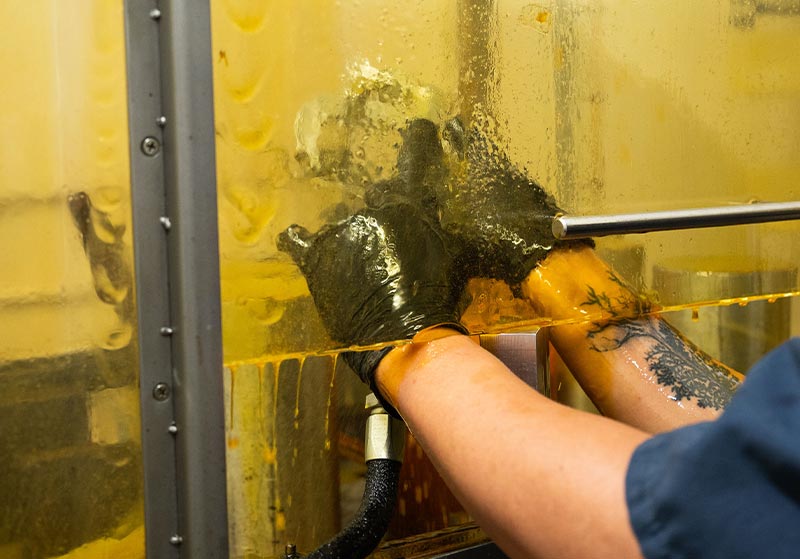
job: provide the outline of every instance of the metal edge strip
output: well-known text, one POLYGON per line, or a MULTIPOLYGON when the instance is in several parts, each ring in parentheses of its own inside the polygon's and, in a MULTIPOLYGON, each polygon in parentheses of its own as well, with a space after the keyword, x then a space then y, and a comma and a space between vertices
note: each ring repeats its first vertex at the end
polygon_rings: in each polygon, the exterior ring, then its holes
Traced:
POLYGON ((169 235, 169 261, 171 292, 171 311, 175 328, 172 338, 175 388, 175 411, 178 430, 177 439, 178 506, 182 558, 223 558, 228 556, 227 498, 219 255, 217 217, 217 199, 210 6, 209 0, 184 1, 162 0, 160 21, 162 98, 166 120, 164 131, 164 154, 167 206, 172 226, 169 235))
POLYGON ((170 394, 172 386, 172 355, 170 339, 160 332, 170 324, 169 299, 169 279, 166 232, 160 220, 166 214, 164 181, 163 140, 157 118, 162 115, 158 21, 154 17, 157 6, 156 1, 124 0, 126 47, 131 194, 136 287, 143 464, 146 556, 151 559, 179 558, 178 534, 175 440, 169 429, 174 417, 173 400, 170 394), (143 150, 147 138, 148 154, 143 150))

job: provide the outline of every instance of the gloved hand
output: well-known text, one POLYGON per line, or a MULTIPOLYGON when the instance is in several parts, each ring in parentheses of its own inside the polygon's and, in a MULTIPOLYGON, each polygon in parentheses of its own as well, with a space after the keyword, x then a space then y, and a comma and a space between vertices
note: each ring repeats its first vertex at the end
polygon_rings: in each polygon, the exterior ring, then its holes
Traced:
POLYGON ((444 229, 459 238, 465 248, 465 256, 469 269, 466 274, 502 279, 516 291, 519 284, 555 246, 570 244, 586 244, 593 246, 592 241, 557 241, 552 234, 552 220, 561 210, 551 195, 512 164, 502 149, 494 143, 477 124, 465 133, 459 120, 454 118, 444 126, 442 134, 452 147, 458 161, 446 184, 437 194, 441 223, 444 229))
POLYGON ((463 267, 461 274, 467 277, 481 276, 504 280, 516 291, 519 284, 547 253, 556 246, 572 243, 594 245, 589 241, 557 241, 553 236, 551 228, 553 217, 561 211, 552 196, 512 164, 500 147, 491 141, 480 125, 474 125, 468 133, 463 130, 460 120, 455 118, 444 125, 440 138, 438 126, 426 119, 412 120, 403 132, 404 143, 399 152, 397 176, 372 186, 365 197, 368 206, 377 207, 389 200, 403 199, 417 205, 438 221, 451 236, 450 240, 463 267), (449 146, 452 155, 448 163, 441 142, 449 146))
MULTIPOLYGON (((376 209, 364 209, 346 220, 311 234, 301 226, 293 225, 280 235, 278 242, 279 249, 290 254, 304 275, 320 316, 331 338, 341 344, 361 346, 410 338, 423 329, 438 325, 446 325, 464 332, 459 323, 460 312, 459 301, 465 281, 457 272, 450 243, 437 223, 415 206, 400 202, 386 204, 376 209)), ((374 382, 374 371, 381 359, 391 348, 376 351, 348 352, 344 357, 361 379, 370 386, 378 398, 382 398, 374 382)))
POLYGON ((367 206, 374 208, 381 207, 389 203, 403 202, 415 205, 432 218, 438 220, 438 206, 437 195, 447 179, 447 169, 437 127, 434 123, 426 119, 413 119, 405 128, 400 131, 403 141, 399 149, 397 160, 397 174, 390 179, 371 185, 364 194, 367 206))

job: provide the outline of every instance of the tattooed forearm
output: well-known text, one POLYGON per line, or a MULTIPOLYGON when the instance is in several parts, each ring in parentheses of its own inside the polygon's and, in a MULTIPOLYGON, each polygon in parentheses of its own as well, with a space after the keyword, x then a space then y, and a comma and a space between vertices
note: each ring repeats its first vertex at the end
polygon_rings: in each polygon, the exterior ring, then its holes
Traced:
POLYGON ((612 271, 608 271, 608 279, 619 286, 620 292, 613 297, 603 292, 598 293, 591 285, 587 286, 587 300, 580 305, 583 306, 597 306, 602 310, 604 314, 614 319, 634 316, 638 316, 649 313, 652 309, 651 302, 645 297, 640 296, 623 280, 612 271))
POLYGON ((592 287, 588 287, 586 306, 597 306, 608 319, 593 324, 587 335, 592 350, 600 352, 615 351, 633 339, 644 338, 652 340, 653 344, 646 354, 645 358, 657 382, 671 389, 672 396, 676 401, 693 400, 701 408, 723 409, 728 403, 740 382, 724 367, 710 358, 677 332, 674 328, 661 318, 650 318, 642 315, 650 310, 649 304, 641 299, 616 276, 610 272, 611 279, 623 288, 622 294, 612 297, 605 293, 597 293, 592 287))

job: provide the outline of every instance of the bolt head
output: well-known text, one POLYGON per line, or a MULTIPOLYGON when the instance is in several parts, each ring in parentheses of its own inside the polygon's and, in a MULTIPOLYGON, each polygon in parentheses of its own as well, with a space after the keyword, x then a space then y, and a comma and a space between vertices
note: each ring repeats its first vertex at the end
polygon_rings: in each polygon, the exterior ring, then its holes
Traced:
POLYGON ((153 391, 153 398, 158 401, 164 401, 168 399, 170 395, 170 388, 168 384, 164 383, 159 383, 154 386, 153 391))
POLYGON ((152 136, 148 136, 143 139, 141 143, 141 150, 146 156, 152 157, 156 155, 160 150, 161 145, 158 139, 152 136))

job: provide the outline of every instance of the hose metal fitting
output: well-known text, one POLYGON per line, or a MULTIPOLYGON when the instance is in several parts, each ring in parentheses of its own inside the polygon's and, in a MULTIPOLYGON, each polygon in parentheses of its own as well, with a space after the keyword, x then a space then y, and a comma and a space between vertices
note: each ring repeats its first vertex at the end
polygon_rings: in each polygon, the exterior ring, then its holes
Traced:
POLYGON ((366 396, 365 407, 369 413, 366 424, 365 441, 365 462, 376 459, 388 459, 402 463, 405 440, 405 424, 387 413, 373 393, 366 396))

